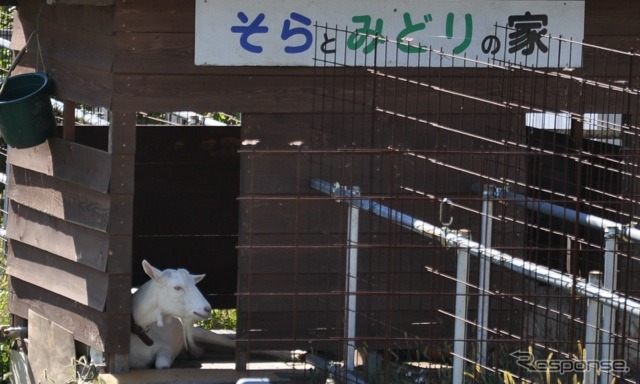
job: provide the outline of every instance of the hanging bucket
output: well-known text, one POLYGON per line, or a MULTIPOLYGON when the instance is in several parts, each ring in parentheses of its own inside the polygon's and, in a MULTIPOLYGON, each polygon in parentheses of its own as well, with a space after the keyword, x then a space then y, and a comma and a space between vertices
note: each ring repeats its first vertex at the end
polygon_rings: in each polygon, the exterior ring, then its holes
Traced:
POLYGON ((27 148, 41 144, 54 135, 56 126, 53 110, 49 94, 49 80, 45 73, 36 72, 8 77, 0 95, 0 133, 8 145, 14 148, 27 148))

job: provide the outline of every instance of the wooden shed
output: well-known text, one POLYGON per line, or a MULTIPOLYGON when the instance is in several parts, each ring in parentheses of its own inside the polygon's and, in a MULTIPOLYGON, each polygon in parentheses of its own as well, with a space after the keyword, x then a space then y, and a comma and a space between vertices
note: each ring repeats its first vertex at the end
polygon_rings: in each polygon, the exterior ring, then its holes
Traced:
MULTIPOLYGON (((387 151, 395 120, 368 114, 369 104, 349 101, 368 98, 376 89, 394 95, 407 89, 382 81, 376 83, 363 71, 310 66, 196 65, 194 60, 196 37, 196 1, 108 0, 18 0, 11 47, 19 51, 36 28, 39 40, 30 47, 15 73, 45 70, 53 83, 52 95, 65 102, 64 121, 56 137, 35 148, 8 150, 11 168, 7 230, 11 312, 26 320, 30 311, 68 329, 77 341, 108 352, 107 370, 114 373, 128 370, 131 288, 145 280, 139 263, 145 258, 160 267, 180 267, 208 275, 201 288, 215 307, 238 308, 238 368, 244 367, 247 351, 279 348, 341 351, 337 340, 344 338, 344 257, 347 210, 311 187, 314 177, 354 185, 382 198, 394 197, 394 153, 387 151), (138 125, 135 113, 185 110, 242 112, 242 127, 163 127, 138 125), (73 108, 81 104, 109 109, 111 126, 100 128, 75 125, 73 108), (333 104, 327 115, 326 95, 350 95, 346 102, 333 104), (344 131, 345 126, 365 128, 344 131)), ((428 257, 441 258, 444 268, 453 268, 444 249, 433 242, 404 235, 391 225, 363 218, 366 231, 361 235, 370 257, 363 270, 369 283, 366 304, 371 316, 361 321, 359 340, 369 340, 371 348, 385 348, 401 339, 434 337, 434 329, 423 328, 425 312, 435 313, 451 303, 441 296, 435 304, 408 294, 388 299, 388 291, 423 292, 454 288, 441 280, 424 280, 423 261, 428 257), (421 247, 431 247, 434 253, 415 257, 421 247)), ((594 0, 585 0, 584 42, 626 51, 640 48, 640 2, 627 0, 612 5, 594 0)), ((458 75, 470 70, 452 68, 444 79, 462 88, 458 75)), ((438 216, 436 205, 415 215, 433 218, 438 216)), ((467 195, 450 182, 448 195, 467 195)), ((478 117, 461 112, 455 113, 461 120, 478 117)), ((558 92, 571 90, 563 84, 555 85, 558 92)), ((425 113, 439 114, 435 103, 425 113)), ((474 231, 478 224, 463 223, 474 231)))

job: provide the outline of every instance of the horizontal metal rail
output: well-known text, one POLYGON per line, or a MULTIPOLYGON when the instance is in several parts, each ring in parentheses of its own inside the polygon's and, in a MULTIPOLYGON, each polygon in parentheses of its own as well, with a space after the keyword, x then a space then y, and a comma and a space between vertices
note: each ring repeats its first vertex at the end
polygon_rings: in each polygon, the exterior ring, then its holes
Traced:
POLYGON ((640 302, 607 289, 590 284, 584 279, 508 255, 508 254, 492 248, 488 248, 461 235, 454 231, 446 230, 365 198, 359 196, 347 188, 318 179, 313 178, 310 183, 312 188, 358 208, 372 213, 419 234, 441 241, 452 247, 468 249, 471 255, 484 259, 533 279, 574 292, 580 295, 597 300, 606 305, 635 315, 640 317, 640 302))
MULTIPOLYGON (((635 242, 640 242, 640 230, 636 228, 596 216, 580 212, 561 206, 538 200, 522 195, 511 192, 506 188, 494 188, 492 193, 486 198, 491 198, 502 199, 506 202, 512 202, 517 205, 523 206, 531 210, 557 218, 573 223, 578 223, 584 226, 605 231, 612 228, 616 229, 620 235, 635 242)), ((480 188, 477 184, 473 186, 473 191, 480 191, 480 188)))

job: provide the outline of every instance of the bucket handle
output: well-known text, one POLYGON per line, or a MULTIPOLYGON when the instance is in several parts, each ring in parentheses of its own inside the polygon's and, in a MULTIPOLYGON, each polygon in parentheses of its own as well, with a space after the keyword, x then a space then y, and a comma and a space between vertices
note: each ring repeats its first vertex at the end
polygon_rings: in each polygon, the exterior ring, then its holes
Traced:
POLYGON ((21 49, 14 59, 1 86, 0 87, 0 94, 1 96, 3 92, 8 79, 15 68, 26 51, 27 48, 32 38, 38 30, 34 30, 29 37, 23 48, 21 49))
MULTIPOLYGON (((45 4, 44 0, 40 6, 37 16, 36 21, 36 28, 32 32, 23 47, 16 56, 13 61, 0 88, 0 97, 3 92, 8 79, 22 57, 26 51, 34 35, 38 35, 37 34, 40 28, 40 18, 45 4)), ((40 50, 40 44, 38 36, 37 39, 38 58, 42 60, 42 54, 40 50)), ((43 68, 44 66, 44 59, 43 61, 43 68)))

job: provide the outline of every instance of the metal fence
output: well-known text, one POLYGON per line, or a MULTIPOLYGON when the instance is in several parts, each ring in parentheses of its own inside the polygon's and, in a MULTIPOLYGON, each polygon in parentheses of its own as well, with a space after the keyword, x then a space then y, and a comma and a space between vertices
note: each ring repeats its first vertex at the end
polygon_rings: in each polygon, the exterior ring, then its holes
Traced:
MULTIPOLYGON (((2 79, 4 79, 13 59, 13 54, 10 48, 10 44, 12 33, 12 20, 15 7, 8 7, 4 6, 0 8, 0 68, 2 68, 2 79)), ((7 200, 4 198, 6 189, 8 172, 5 172, 7 165, 7 151, 5 142, 0 138, 0 187, 2 191, 3 200, 2 217, 2 225, 0 231, 0 237, 2 244, 3 256, 6 242, 6 232, 5 230, 7 210, 7 200)))
MULTIPOLYGON (((533 55, 511 59, 495 56, 486 61, 444 53, 440 50, 319 25, 315 35, 324 36, 316 54, 316 69, 322 79, 315 88, 319 119, 313 121, 314 137, 320 137, 314 148, 311 188, 349 207, 345 212, 344 318, 345 372, 360 369, 352 359, 377 337, 386 338, 389 349, 402 350, 401 341, 412 340, 411 347, 430 352, 401 359, 406 373, 402 380, 412 382, 568 382, 601 383, 637 381, 639 373, 640 282, 638 213, 639 117, 638 55, 547 36, 544 41, 549 50, 557 50, 557 61, 542 62, 533 55), (357 319, 373 312, 361 300, 376 294, 389 303, 408 297, 415 301, 428 330, 417 331, 418 325, 390 331, 397 306, 388 305, 382 335, 356 329, 357 319), (433 282, 427 292, 422 285, 401 285, 404 257, 423 263, 422 279, 433 282), (358 267, 357 259, 370 266, 371 255, 384 251, 392 255, 377 276, 358 267), (347 46, 359 41, 370 51, 347 46), (374 284, 371 279, 385 280, 388 284, 374 284), (326 50, 328 41, 337 49, 326 50)), ((508 28, 495 27, 497 36, 510 34, 508 28)), ((389 357, 388 351, 371 351, 389 357)))

